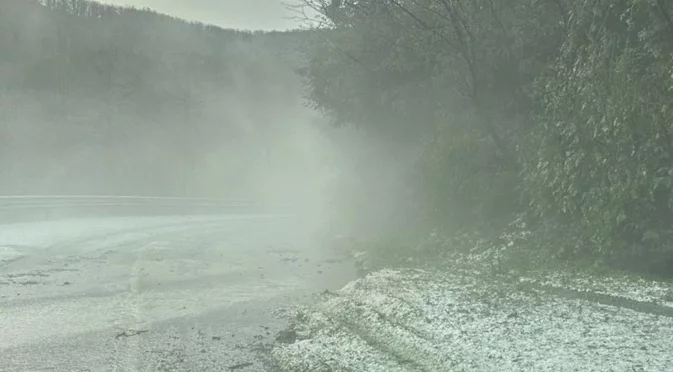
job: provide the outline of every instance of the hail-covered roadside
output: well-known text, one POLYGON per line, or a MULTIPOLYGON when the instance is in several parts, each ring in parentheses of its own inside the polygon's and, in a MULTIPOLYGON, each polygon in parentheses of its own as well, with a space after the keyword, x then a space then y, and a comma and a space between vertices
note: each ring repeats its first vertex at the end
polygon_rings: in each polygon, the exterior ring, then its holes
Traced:
MULTIPOLYGON (((630 306, 620 306, 620 292, 610 291, 609 280, 598 280, 596 284, 573 282, 569 290, 581 289, 589 293, 595 288, 617 300, 608 305, 589 296, 560 295, 547 287, 549 283, 531 279, 500 281, 490 277, 463 272, 445 273, 417 270, 383 270, 351 283, 339 291, 325 293, 317 304, 297 311, 291 331, 295 338, 276 347, 272 354, 281 371, 619 371, 669 371, 673 361, 673 320, 666 304, 642 303, 658 307, 659 312, 633 305, 638 296, 623 296, 630 306)), ((635 288, 639 283, 643 292, 657 291, 635 281, 630 285, 635 288)), ((667 286, 661 283, 649 287, 658 288, 667 286)))

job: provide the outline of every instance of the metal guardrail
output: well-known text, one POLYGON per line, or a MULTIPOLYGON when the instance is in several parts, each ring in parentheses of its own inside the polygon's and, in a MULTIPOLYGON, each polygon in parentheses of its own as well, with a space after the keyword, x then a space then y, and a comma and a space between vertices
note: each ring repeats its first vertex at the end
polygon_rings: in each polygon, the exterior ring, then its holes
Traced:
POLYGON ((140 196, 84 196, 74 195, 58 196, 38 195, 36 196, 26 195, 20 196, 0 196, 0 209, 17 208, 38 208, 91 206, 91 207, 100 206, 186 206, 219 207, 241 207, 250 206, 252 202, 245 200, 213 199, 205 198, 156 197, 140 196))
POLYGON ((147 214, 186 214, 221 213, 254 209, 253 202, 246 200, 216 199, 208 198, 157 197, 141 196, 107 196, 85 195, 23 195, 19 196, 0 196, 0 216, 4 220, 45 219, 50 219, 56 217, 88 216, 101 214, 105 215, 114 214, 130 215, 147 214))

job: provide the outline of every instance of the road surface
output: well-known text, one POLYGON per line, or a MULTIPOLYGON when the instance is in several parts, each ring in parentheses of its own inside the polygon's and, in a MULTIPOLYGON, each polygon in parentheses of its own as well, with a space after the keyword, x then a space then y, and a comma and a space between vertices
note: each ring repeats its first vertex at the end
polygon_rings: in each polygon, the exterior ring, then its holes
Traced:
POLYGON ((0 225, 0 371, 92 371, 265 371, 258 353, 284 325, 275 312, 279 308, 308 302, 315 293, 339 288, 354 277, 352 265, 333 254, 316 248, 296 218, 285 216, 248 215, 217 217, 163 217, 123 218, 0 225))

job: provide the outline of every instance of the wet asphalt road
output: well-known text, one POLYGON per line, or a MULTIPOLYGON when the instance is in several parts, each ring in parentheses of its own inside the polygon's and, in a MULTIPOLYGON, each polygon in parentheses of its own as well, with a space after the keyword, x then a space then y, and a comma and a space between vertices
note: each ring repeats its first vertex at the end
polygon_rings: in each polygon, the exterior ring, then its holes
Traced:
POLYGON ((208 217, 140 218, 128 220, 103 219, 79 230, 68 225, 38 224, 0 225, 0 371, 92 371, 265 371, 260 355, 284 324, 276 309, 309 302, 315 293, 340 287, 354 277, 352 265, 334 253, 318 248, 296 218, 277 216, 249 216, 208 217))

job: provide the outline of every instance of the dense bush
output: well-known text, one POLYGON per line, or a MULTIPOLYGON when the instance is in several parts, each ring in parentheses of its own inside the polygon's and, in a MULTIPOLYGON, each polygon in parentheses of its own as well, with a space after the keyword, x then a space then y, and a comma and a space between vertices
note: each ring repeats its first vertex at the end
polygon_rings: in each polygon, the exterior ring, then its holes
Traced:
POLYGON ((662 0, 515 0, 480 0, 468 2, 441 0, 330 1, 306 0, 306 5, 321 11, 320 33, 306 73, 313 103, 339 121, 366 127, 384 137, 394 135, 410 138, 407 145, 421 148, 418 164, 417 195, 433 222, 454 232, 500 228, 523 212, 551 252, 533 244, 532 253, 552 254, 566 258, 580 258, 595 262, 634 262, 632 258, 657 259, 671 250, 673 213, 673 146, 671 142, 673 90, 673 6, 662 0))
POLYGON ((539 78, 536 95, 540 104, 535 126, 528 139, 524 176, 534 201, 532 205, 539 216, 553 218, 581 236, 582 245, 571 248, 575 254, 624 259, 640 256, 652 256, 666 251, 671 252, 673 217, 671 188, 673 184, 673 145, 670 140, 673 127, 673 112, 670 107, 673 102, 673 27, 664 4, 650 1, 606 1, 577 2, 561 55, 550 67, 550 72, 539 78))

